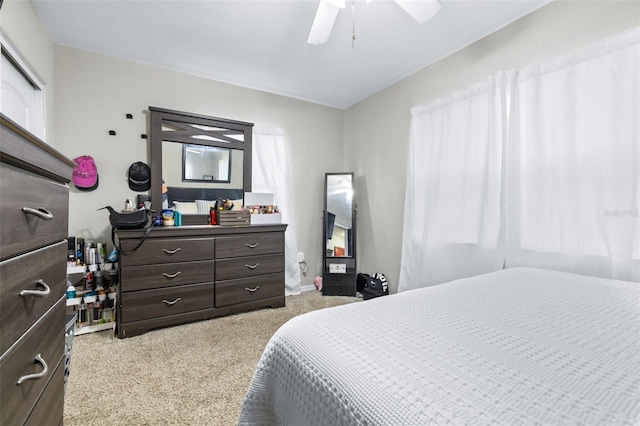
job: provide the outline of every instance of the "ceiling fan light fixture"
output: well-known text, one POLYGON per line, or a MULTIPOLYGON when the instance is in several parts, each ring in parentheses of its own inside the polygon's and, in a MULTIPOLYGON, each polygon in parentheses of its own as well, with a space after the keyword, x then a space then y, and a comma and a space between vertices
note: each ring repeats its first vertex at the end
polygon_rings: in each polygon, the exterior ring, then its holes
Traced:
POLYGON ((309 44, 316 45, 326 43, 330 35, 339 10, 340 8, 344 8, 345 2, 344 0, 321 0, 309 34, 308 41, 309 44), (341 2, 342 7, 338 6, 341 2))
POLYGON ((441 4, 439 0, 395 0, 396 3, 416 21, 421 24, 426 22, 433 18, 441 8, 441 4))

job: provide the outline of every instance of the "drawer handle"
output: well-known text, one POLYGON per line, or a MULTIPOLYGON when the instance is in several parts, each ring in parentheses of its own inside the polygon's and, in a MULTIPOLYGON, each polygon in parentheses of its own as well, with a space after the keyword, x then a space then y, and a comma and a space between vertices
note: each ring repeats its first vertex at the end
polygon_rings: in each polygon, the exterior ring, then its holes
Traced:
POLYGON ((164 252, 169 255, 172 255, 176 253, 181 250, 181 248, 177 248, 173 250, 163 249, 163 253, 164 252))
POLYGON ((48 366, 40 354, 35 357, 35 362, 40 363, 43 369, 40 373, 25 375, 19 378, 17 382, 17 386, 28 380, 40 379, 46 376, 48 372, 48 366))
POLYGON ((163 273, 161 274, 167 278, 168 278, 172 279, 176 277, 180 274, 181 274, 181 271, 179 271, 173 274, 163 273))
POLYGON ((246 290, 253 293, 257 291, 260 287, 261 286, 257 286, 254 288, 245 288, 245 290, 246 290))
POLYGON ((259 263, 254 264, 256 265, 251 265, 245 264, 246 267, 250 269, 255 269, 261 264, 259 263))
POLYGON ((245 243, 246 246, 252 249, 257 247, 260 243, 258 242, 254 244, 245 243))
POLYGON ((27 207, 23 207, 22 210, 24 213, 33 215, 37 217, 46 221, 52 220, 53 218, 53 214, 49 211, 46 209, 41 207, 37 209, 35 209, 27 207))
POLYGON ((179 297, 173 301, 168 301, 164 299, 161 301, 167 305, 173 305, 182 299, 179 297))
POLYGON ((49 286, 41 279, 37 280, 36 284, 42 286, 44 290, 24 290, 20 291, 19 295, 23 297, 28 296, 41 297, 45 297, 49 296, 51 291, 49 286))

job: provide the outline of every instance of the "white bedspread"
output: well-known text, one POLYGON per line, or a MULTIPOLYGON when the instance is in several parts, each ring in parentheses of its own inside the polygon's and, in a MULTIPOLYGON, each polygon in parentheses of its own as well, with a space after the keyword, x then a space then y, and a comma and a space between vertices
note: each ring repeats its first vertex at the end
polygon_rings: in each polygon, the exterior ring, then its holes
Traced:
POLYGON ((276 333, 265 348, 242 407, 239 424, 324 425, 414 425, 437 424, 563 425, 570 424, 603 425, 640 424, 640 284, 582 276, 546 270, 516 268, 395 295, 313 312, 292 319, 276 333))

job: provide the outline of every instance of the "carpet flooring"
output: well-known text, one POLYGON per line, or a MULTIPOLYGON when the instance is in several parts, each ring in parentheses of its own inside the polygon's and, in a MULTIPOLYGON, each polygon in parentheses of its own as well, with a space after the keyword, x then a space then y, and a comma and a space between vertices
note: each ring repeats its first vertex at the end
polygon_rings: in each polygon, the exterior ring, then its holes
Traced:
POLYGON ((266 344, 275 331, 290 318, 310 311, 362 300, 350 297, 324 297, 319 293, 314 291, 286 297, 286 307, 275 309, 264 309, 147 332, 143 335, 119 340, 109 330, 74 337, 69 369, 70 373, 65 394, 64 424, 68 426, 81 425, 236 425, 243 399, 260 356, 266 344))

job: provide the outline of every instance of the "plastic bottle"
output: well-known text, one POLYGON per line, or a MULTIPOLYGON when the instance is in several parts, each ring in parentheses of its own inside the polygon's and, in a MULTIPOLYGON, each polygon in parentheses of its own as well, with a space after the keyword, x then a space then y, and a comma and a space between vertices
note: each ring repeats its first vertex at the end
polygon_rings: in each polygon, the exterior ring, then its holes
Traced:
POLYGON ((87 290, 87 280, 89 272, 89 267, 88 264, 83 272, 83 281, 82 279, 83 290, 87 290))
POLYGON ((98 243, 97 245, 98 259, 98 264, 102 264, 106 262, 107 260, 107 255, 105 245, 102 243, 98 243))
POLYGON ((90 270, 89 265, 87 265, 86 268, 86 276, 85 285, 84 289, 90 291, 94 290, 93 274, 90 270))
POLYGON ((96 270, 94 278, 95 284, 95 289, 103 289, 103 276, 100 264, 97 264, 96 270))
POLYGON ((72 284, 70 280, 68 274, 67 276, 67 280, 66 285, 67 283, 66 298, 69 299, 74 299, 76 296, 76 290, 74 286, 72 284))
POLYGON ((115 267, 115 263, 112 263, 111 268, 109 272, 110 287, 116 287, 118 284, 118 271, 115 267))
POLYGON ((76 239, 77 251, 77 265, 81 265, 85 263, 84 250, 85 252, 85 242, 83 238, 78 238, 76 239))

